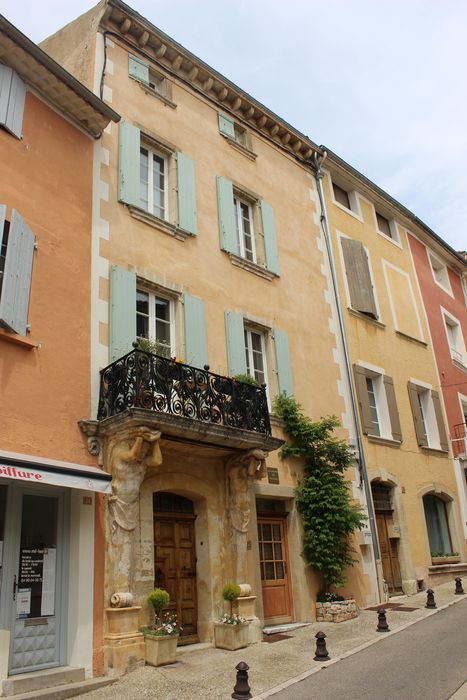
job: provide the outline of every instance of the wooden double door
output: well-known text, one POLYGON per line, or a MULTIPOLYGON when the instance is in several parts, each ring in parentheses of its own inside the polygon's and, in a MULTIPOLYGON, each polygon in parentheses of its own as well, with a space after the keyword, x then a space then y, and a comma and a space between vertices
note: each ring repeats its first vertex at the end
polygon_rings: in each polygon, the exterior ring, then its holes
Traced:
POLYGON ((292 618, 290 581, 289 574, 286 522, 285 518, 258 517, 258 535, 264 616, 268 622, 282 623, 290 622, 292 618))
POLYGON ((155 586, 166 589, 170 596, 170 604, 168 610, 176 614, 178 624, 183 628, 180 635, 179 644, 193 643, 198 641, 197 630, 196 564, 195 541, 195 516, 169 513, 156 513, 154 517, 155 569, 155 586))
POLYGON ((389 528, 392 523, 392 513, 377 512, 375 513, 382 566, 384 578, 388 586, 388 593, 402 592, 402 583, 398 552, 398 539, 389 537, 389 528))

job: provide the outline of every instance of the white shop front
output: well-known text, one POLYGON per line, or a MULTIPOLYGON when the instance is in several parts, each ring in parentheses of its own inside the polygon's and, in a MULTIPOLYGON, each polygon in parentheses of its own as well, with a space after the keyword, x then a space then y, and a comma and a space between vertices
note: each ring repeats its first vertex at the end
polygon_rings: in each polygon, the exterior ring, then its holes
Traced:
POLYGON ((0 452, 0 680, 16 674, 69 665, 84 667, 90 675, 92 664, 93 581, 94 557, 94 492, 110 493, 110 475, 97 468, 9 452, 0 452))

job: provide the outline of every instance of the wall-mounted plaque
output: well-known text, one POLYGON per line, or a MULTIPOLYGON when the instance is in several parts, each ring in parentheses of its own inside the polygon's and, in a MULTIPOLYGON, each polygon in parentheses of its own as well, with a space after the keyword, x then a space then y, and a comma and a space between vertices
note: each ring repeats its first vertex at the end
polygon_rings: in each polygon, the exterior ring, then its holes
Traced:
POLYGON ((279 478, 279 470, 276 468, 267 468, 268 483, 273 484, 278 484, 280 483, 279 478))

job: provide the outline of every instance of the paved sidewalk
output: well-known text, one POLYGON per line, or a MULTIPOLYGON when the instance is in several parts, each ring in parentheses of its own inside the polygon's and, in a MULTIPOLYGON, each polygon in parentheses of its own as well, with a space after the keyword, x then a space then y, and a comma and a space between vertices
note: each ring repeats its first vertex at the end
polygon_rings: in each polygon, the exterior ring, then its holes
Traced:
MULTIPOLYGON (((425 609, 426 593, 396 599, 400 603, 417 609, 411 612, 400 612, 388 609, 387 618, 391 632, 383 634, 376 632, 377 612, 361 610, 358 618, 342 623, 315 623, 291 632, 291 638, 271 643, 259 643, 238 651, 230 652, 211 647, 192 651, 185 650, 179 654, 177 664, 156 668, 147 666, 140 668, 120 679, 116 683, 80 697, 84 700, 133 700, 137 698, 155 698, 167 700, 229 700, 235 681, 235 667, 241 659, 250 665, 249 680, 254 700, 262 700, 331 664, 406 628, 418 620, 437 613, 439 609, 465 600, 467 596, 454 595, 454 582, 449 582, 435 588, 437 610, 425 609), (319 629, 327 634, 327 646, 332 661, 322 664, 313 660, 315 649, 315 634, 319 629)), ((467 696, 459 694, 457 700, 464 700, 467 696)))

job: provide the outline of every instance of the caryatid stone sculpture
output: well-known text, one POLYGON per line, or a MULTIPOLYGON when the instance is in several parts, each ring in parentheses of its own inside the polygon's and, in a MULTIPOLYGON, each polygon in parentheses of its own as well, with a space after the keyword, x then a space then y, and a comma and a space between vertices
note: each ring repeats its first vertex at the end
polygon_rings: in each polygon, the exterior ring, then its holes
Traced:
POLYGON ((144 427, 140 427, 121 432, 113 437, 108 447, 108 460, 109 470, 112 475, 112 495, 108 497, 110 538, 108 549, 108 578, 114 605, 125 596, 126 601, 131 601, 131 592, 136 550, 135 533, 139 520, 140 487, 149 471, 160 466, 162 462, 160 446, 161 432, 144 427))

